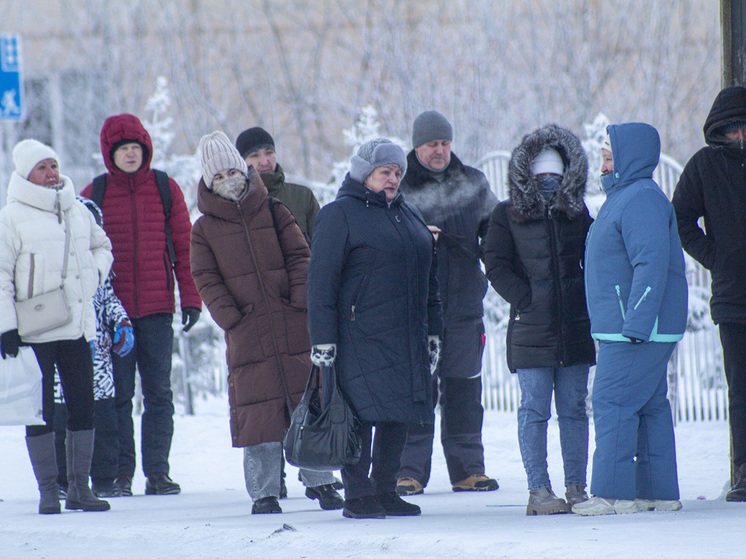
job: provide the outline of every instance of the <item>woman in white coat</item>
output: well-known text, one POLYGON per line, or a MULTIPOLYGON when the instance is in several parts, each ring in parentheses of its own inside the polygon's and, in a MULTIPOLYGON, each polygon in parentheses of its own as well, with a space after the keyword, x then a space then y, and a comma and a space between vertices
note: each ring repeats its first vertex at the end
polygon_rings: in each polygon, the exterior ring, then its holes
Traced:
POLYGON ((108 276, 113 259, 109 240, 92 215, 76 198, 72 181, 59 173, 59 159, 53 149, 35 140, 22 140, 13 149, 14 170, 8 185, 7 202, 0 212, 0 351, 3 359, 17 357, 19 345, 29 345, 33 348, 43 374, 43 410, 45 425, 26 426, 26 442, 40 493, 39 514, 60 514, 53 426, 54 395, 53 390, 55 366, 59 372, 69 411, 66 436, 68 487, 65 509, 96 511, 109 510, 109 503, 95 498, 88 484, 93 447, 93 372, 90 342, 96 339, 96 319, 92 299, 96 290, 108 276), (45 325, 44 310, 29 321, 16 310, 16 304, 34 296, 55 291, 62 287, 69 315, 56 326, 45 325))

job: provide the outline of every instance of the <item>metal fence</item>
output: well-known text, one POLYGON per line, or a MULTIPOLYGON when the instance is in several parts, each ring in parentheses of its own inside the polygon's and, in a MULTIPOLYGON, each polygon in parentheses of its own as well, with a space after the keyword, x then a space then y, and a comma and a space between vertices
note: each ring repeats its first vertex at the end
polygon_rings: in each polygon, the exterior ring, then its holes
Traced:
MULTIPOLYGON (((669 364, 669 398, 677 421, 727 420, 727 393, 722 366, 722 353, 716 328, 710 320, 707 302, 710 286, 710 273, 687 255, 687 277, 690 289, 690 314, 689 329, 677 347, 669 364)), ((520 400, 520 395, 517 378, 509 372, 505 357, 505 312, 500 312, 500 306, 508 306, 491 288, 486 299, 487 336, 483 360, 483 405, 488 409, 512 412, 517 410, 520 400)), ((486 155, 476 164, 486 175, 499 200, 508 198, 507 181, 507 170, 511 152, 495 151, 486 155)), ((665 155, 661 155, 660 163, 654 173, 654 178, 670 200, 683 167, 673 159, 665 155)), ((589 382, 592 390, 593 368, 589 382)))

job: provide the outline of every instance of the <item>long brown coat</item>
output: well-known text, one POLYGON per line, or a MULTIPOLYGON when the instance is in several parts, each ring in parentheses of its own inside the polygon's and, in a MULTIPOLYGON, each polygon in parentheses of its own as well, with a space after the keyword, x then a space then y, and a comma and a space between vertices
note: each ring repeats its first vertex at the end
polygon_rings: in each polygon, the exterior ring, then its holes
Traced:
POLYGON ((198 207, 203 214, 194 225, 191 236, 191 271, 200 294, 215 321, 226 333, 231 436, 234 448, 282 440, 284 430, 289 424, 288 403, 296 406, 303 393, 310 369, 306 289, 310 250, 290 211, 280 203, 274 203, 276 227, 273 222, 266 188, 253 168, 249 167, 249 191, 238 204, 215 195, 201 180, 198 189, 198 207))

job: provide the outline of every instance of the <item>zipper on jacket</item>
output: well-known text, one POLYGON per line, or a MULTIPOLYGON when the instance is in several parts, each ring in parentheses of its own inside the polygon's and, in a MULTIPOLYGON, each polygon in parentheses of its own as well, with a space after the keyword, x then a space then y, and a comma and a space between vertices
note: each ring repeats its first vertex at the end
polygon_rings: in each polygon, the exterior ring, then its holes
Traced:
POLYGON ((561 285, 559 259, 560 257, 558 243, 558 233, 557 229, 559 225, 552 217, 552 211, 547 208, 547 216, 549 220, 550 234, 551 262, 554 287, 556 295, 556 308, 559 339, 558 356, 560 363, 561 368, 565 360, 565 349, 563 319, 563 290, 561 285))
POLYGON ((634 307, 635 311, 639 306, 646 298, 648 294, 652 289, 650 286, 647 286, 644 292, 634 307))
POLYGON ((623 320, 626 320, 625 311, 621 296, 621 290, 619 285, 615 285, 615 288, 617 295, 618 300, 622 315, 623 320))
POLYGON ((140 317, 139 309, 138 292, 137 286, 138 262, 137 223, 136 208, 134 186, 134 180, 132 176, 129 176, 129 183, 131 195, 130 199, 132 208, 132 223, 134 238, 133 282, 134 291, 135 317, 140 317))
POLYGON ((350 321, 355 321, 356 319, 355 314, 355 310, 358 304, 363 291, 363 287, 365 286, 367 278, 368 278, 368 273, 364 274, 356 291, 355 296, 352 301, 351 310, 350 321))

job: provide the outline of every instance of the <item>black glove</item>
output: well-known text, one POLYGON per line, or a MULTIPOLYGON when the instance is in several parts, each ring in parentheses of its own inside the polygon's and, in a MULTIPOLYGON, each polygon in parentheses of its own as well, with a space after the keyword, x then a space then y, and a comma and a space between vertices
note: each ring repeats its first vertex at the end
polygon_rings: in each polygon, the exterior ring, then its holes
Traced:
POLYGON ((628 336, 628 338, 633 344, 637 344, 644 343, 644 340, 628 336))
POLYGON ((187 332, 195 325, 199 318, 201 313, 200 309, 193 307, 184 307, 182 310, 182 325, 184 326, 183 331, 187 332))
POLYGON ((16 358, 18 354, 21 341, 17 328, 3 333, 0 337, 0 353, 3 359, 10 357, 16 358))

